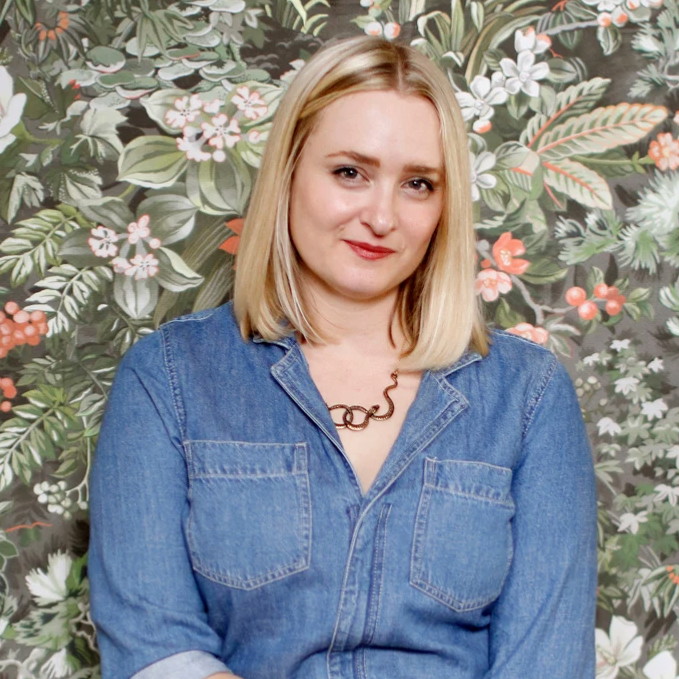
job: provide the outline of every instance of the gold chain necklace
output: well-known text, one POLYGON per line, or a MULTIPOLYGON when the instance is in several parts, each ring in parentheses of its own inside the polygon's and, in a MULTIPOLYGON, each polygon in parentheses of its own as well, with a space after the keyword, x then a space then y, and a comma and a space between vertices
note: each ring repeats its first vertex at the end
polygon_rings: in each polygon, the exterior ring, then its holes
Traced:
POLYGON ((394 414, 394 405, 393 401, 389 395, 389 391, 398 387, 398 369, 390 374, 393 384, 389 385, 383 390, 383 394, 388 406, 387 412, 381 415, 377 414, 379 410, 380 406, 376 405, 366 408, 360 405, 355 405, 337 404, 328 406, 329 412, 338 409, 343 409, 342 418, 341 422, 332 421, 338 429, 348 428, 353 431, 359 431, 364 429, 368 426, 370 419, 379 420, 388 420, 394 414), (363 420, 359 422, 354 422, 354 412, 361 412, 364 416, 363 420))

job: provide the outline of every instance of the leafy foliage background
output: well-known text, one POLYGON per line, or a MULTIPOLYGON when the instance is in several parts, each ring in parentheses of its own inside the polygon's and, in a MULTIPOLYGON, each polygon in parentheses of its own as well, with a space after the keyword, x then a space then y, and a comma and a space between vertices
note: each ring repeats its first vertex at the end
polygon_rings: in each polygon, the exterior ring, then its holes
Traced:
POLYGON ((600 571, 597 676, 601 678, 676 679, 679 632, 679 407, 676 394, 679 323, 679 6, 675 0, 340 0, 0 0, 0 303, 0 517, 0 677, 97 677, 96 645, 87 606, 87 474, 108 389, 119 358, 134 341, 171 316, 221 303, 229 294, 242 217, 278 98, 303 61, 327 40, 366 32, 412 44, 440 64, 455 87, 468 125, 478 211, 479 289, 493 323, 553 348, 571 368, 590 429, 600 484, 600 571))

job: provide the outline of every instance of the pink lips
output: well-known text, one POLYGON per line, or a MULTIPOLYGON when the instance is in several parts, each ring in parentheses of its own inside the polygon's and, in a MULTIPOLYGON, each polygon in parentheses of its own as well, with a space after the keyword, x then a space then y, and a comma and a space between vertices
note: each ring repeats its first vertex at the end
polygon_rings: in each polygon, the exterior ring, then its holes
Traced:
POLYGON ((371 260, 375 260, 383 258, 396 252, 392 249, 363 242, 347 240, 345 241, 360 258, 371 260))

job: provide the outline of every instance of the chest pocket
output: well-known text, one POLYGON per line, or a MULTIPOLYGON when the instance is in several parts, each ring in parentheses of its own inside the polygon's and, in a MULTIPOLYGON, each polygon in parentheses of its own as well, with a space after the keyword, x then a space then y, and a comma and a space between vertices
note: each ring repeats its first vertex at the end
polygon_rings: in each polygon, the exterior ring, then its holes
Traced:
POLYGON ((467 611, 486 606, 499 596, 508 572, 512 557, 512 541, 510 521, 514 513, 514 506, 509 493, 512 475, 511 469, 477 462, 450 460, 437 460, 427 458, 425 462, 424 481, 416 517, 411 562, 410 583, 415 587, 456 611, 467 611))
POLYGON ((308 470, 308 455, 305 443, 293 444, 193 441, 186 446, 189 456, 190 506, 187 530, 188 543, 194 569, 205 577, 234 588, 250 590, 304 570, 309 567, 311 542, 311 509, 308 470))

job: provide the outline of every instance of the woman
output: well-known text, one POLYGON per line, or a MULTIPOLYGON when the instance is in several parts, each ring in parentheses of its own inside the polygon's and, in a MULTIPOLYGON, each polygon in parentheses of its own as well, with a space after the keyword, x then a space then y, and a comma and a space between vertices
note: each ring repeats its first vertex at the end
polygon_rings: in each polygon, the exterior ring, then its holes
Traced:
POLYGON ((99 635, 104 678, 169 679, 283 678, 584 679, 594 677, 595 508, 591 459, 576 399, 566 373, 547 350, 503 332, 487 335, 473 293, 475 259, 466 137, 454 96, 445 77, 417 52, 376 39, 356 38, 320 51, 295 78, 278 111, 243 232, 233 304, 177 319, 138 343, 123 359, 111 396, 92 477, 92 608, 99 635))

